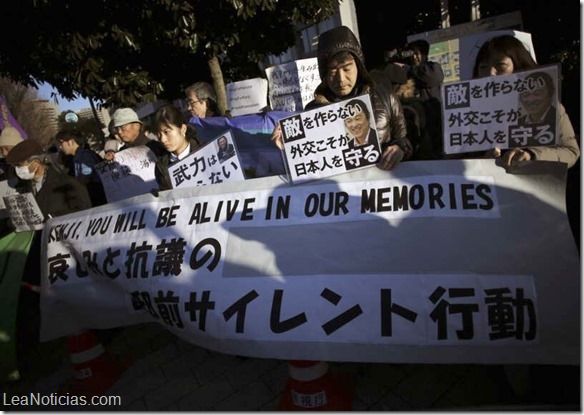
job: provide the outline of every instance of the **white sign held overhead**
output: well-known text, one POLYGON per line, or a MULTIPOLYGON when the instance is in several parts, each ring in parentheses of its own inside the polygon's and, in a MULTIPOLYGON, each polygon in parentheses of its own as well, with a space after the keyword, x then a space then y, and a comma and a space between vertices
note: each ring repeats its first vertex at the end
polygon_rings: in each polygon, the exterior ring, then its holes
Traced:
POLYGON ((256 78, 226 84, 227 106, 230 111, 232 116, 237 116, 258 113, 268 105, 267 100, 268 83, 266 79, 260 78, 256 78))
POLYGON ((318 68, 318 63, 317 58, 308 58, 299 60, 292 62, 274 66, 266 69, 266 75, 268 80, 270 105, 273 110, 296 112, 302 111, 305 105, 311 101, 314 97, 314 92, 321 81, 318 68))

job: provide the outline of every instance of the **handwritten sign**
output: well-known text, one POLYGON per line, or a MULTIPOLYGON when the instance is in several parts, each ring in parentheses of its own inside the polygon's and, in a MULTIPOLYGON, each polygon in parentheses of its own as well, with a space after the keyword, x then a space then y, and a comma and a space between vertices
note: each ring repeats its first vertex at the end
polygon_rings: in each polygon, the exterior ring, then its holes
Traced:
POLYGON ((154 172, 156 160, 156 156, 146 145, 133 148, 129 148, 115 153, 114 160, 110 162, 104 161, 97 164, 95 168, 99 175, 105 192, 108 203, 147 193, 153 190, 159 188, 155 178, 154 172))
POLYGON ((24 193, 22 194, 15 194, 4 196, 3 198, 6 208, 9 213, 12 224, 15 228, 16 232, 20 232, 32 230, 39 230, 44 228, 44 216, 38 205, 38 204, 32 193, 24 193))
POLYGON ((269 89, 269 97, 271 108, 277 110, 295 112, 302 111, 305 105, 312 100, 314 96, 314 92, 321 81, 318 68, 318 63, 317 58, 308 58, 270 67, 265 70, 268 81, 269 89))

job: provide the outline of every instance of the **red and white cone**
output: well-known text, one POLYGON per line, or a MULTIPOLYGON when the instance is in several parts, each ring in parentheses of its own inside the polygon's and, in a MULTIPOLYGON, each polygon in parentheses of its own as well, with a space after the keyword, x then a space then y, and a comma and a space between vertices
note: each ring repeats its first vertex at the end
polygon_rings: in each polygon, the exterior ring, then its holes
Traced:
POLYGON ((353 382, 344 374, 330 374, 328 363, 321 361, 303 361, 295 360, 289 362, 289 379, 281 398, 278 409, 282 411, 304 410, 309 411, 350 411, 353 392, 353 382))
POLYGON ((128 368, 128 364, 114 360, 101 344, 95 334, 90 331, 85 331, 75 335, 69 336, 67 340, 70 356, 74 371, 74 377, 62 388, 62 392, 72 393, 72 394, 92 396, 104 394, 114 383, 118 381, 124 371, 128 368))

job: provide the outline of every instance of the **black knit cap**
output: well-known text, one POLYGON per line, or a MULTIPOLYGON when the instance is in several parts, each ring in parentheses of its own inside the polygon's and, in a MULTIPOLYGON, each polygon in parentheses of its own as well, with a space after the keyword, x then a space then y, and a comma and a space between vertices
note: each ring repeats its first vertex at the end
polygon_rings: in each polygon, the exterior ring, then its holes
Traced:
POLYGON ((317 54, 319 69, 321 80, 326 79, 327 65, 330 59, 336 54, 343 51, 351 53, 355 58, 362 76, 369 80, 371 79, 365 69, 365 59, 359 42, 354 33, 347 26, 339 26, 320 34, 319 39, 317 54))
POLYGON ((28 139, 18 144, 11 149, 6 158, 6 162, 11 165, 16 165, 16 164, 27 160, 33 156, 39 156, 43 154, 43 149, 41 145, 32 139, 28 139))

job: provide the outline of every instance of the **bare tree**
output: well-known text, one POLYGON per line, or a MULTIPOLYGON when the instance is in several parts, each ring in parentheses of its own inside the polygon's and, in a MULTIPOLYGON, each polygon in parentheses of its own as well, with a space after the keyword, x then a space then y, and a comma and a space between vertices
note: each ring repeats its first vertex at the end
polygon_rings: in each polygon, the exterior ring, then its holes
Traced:
POLYGON ((35 88, 25 86, 19 83, 14 83, 6 78, 0 77, 0 96, 3 97, 10 112, 14 118, 26 133, 29 138, 38 141, 41 145, 46 146, 50 145, 55 133, 51 127, 54 124, 51 119, 51 115, 42 109, 38 102, 39 101, 38 92, 35 88))

